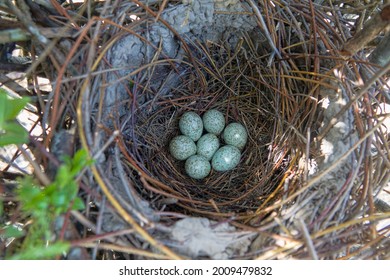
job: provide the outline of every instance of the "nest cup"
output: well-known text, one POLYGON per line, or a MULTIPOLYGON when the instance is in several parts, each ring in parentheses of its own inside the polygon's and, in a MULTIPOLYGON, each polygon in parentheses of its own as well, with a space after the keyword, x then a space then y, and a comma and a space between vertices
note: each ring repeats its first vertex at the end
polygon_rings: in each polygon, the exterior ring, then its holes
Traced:
MULTIPOLYGON (((137 182, 137 192, 146 199, 158 200, 161 196, 173 199, 177 202, 164 208, 168 211, 176 211, 188 215, 212 217, 227 217, 245 215, 255 211, 278 185, 289 164, 289 153, 291 142, 285 142, 280 137, 285 129, 278 107, 282 96, 269 86, 272 82, 272 74, 266 67, 255 61, 262 51, 270 51, 266 43, 254 54, 249 46, 259 43, 257 39, 253 42, 248 35, 237 29, 237 38, 230 38, 230 42, 222 38, 219 42, 203 41, 182 34, 181 44, 186 44, 181 53, 177 54, 181 61, 170 62, 164 51, 164 44, 159 56, 146 65, 145 69, 134 75, 128 75, 122 85, 114 85, 115 91, 131 93, 131 97, 124 95, 124 99, 111 105, 119 115, 108 113, 107 124, 113 119, 123 120, 118 122, 126 151, 137 162, 137 166, 149 176, 163 183, 154 190, 146 187, 140 180, 139 175, 131 176, 131 182, 137 182), (189 111, 195 112, 202 116, 208 109, 217 109, 223 113, 227 124, 237 121, 246 127, 249 137, 248 142, 243 151, 240 163, 234 170, 227 172, 212 172, 207 178, 200 180, 191 179, 184 170, 184 162, 176 160, 169 153, 169 141, 180 133, 178 123, 182 113, 189 111), (145 77, 143 81, 139 81, 140 77, 145 77)), ((117 43, 126 45, 134 41, 140 44, 139 48, 152 49, 158 53, 156 47, 137 41, 137 37, 129 35, 117 43)), ((119 52, 132 52, 114 47, 109 56, 115 64, 119 52)), ((107 88, 107 94, 112 94, 111 88, 107 88)), ((167 40, 163 41, 167 44, 173 44, 167 40)), ((253 26, 248 25, 249 32, 253 26)), ((223 146, 223 138, 219 138, 223 146)), ((162 30, 167 28, 159 25, 162 30)))
MULTIPOLYGON (((229 85, 211 76, 206 78, 210 87, 205 88, 189 87, 188 84, 197 84, 197 79, 193 73, 194 68, 190 67, 189 75, 182 77, 184 85, 171 89, 169 96, 162 96, 155 100, 155 108, 150 112, 141 104, 133 116, 136 120, 135 126, 128 126, 123 131, 124 135, 135 135, 135 137, 124 137, 128 152, 134 154, 135 147, 140 157, 145 159, 142 165, 150 176, 157 179, 164 184, 164 188, 159 190, 164 191, 166 196, 177 199, 177 202, 164 208, 170 211, 177 211, 189 215, 214 217, 215 215, 229 217, 234 213, 241 215, 257 209, 258 205, 274 188, 280 180, 279 176, 289 163, 281 156, 278 162, 273 162, 276 153, 281 153, 286 145, 280 145, 274 149, 270 149, 272 138, 272 132, 278 121, 276 116, 266 112, 273 111, 273 100, 267 100, 267 90, 253 87, 239 80, 235 85, 229 85), (241 163, 233 170, 228 172, 213 172, 203 180, 191 179, 184 170, 184 161, 175 160, 170 154, 168 148, 170 140, 179 133, 178 122, 183 112, 192 111, 201 115, 210 108, 217 109, 227 116, 227 123, 238 122, 244 124, 248 131, 249 137, 248 143, 242 153, 241 163), (133 141, 138 142, 137 147, 132 146, 133 141)), ((227 70, 223 75, 226 79, 230 75, 234 75, 236 65, 232 64, 227 70)), ((151 191, 150 196, 155 196, 159 194, 151 191)), ((137 182, 137 175, 131 179, 137 182)), ((224 54, 228 57, 233 54, 224 54)))
MULTIPOLYGON (((183 1, 169 7, 159 14, 158 6, 151 6, 146 14, 143 7, 128 4, 126 16, 142 14, 141 18, 133 17, 128 26, 112 28, 112 38, 104 47, 105 58, 99 64, 100 74, 93 78, 91 87, 101 93, 84 95, 86 137, 92 151, 108 142, 114 131, 119 131, 118 140, 107 149, 97 163, 98 173, 102 180, 99 184, 107 186, 123 209, 138 223, 143 225, 158 224, 149 234, 156 240, 163 238, 174 239, 167 229, 186 217, 207 218, 210 224, 230 223, 228 229, 248 239, 245 250, 219 248, 224 254, 186 250, 175 247, 168 249, 188 257, 235 258, 250 258, 257 256, 268 258, 279 258, 277 251, 272 255, 265 255, 264 248, 277 248, 271 233, 283 235, 283 228, 287 226, 291 235, 302 241, 302 229, 297 222, 297 217, 306 224, 314 235, 333 224, 347 221, 346 213, 362 202, 357 196, 361 187, 358 179, 343 190, 340 178, 354 170, 359 170, 362 162, 360 156, 340 158, 335 154, 352 149, 358 140, 354 133, 340 151, 336 144, 333 151, 324 155, 324 142, 309 141, 319 135, 321 140, 337 141, 352 131, 355 115, 349 110, 339 116, 345 126, 343 132, 325 129, 332 115, 342 110, 331 102, 338 100, 344 106, 352 95, 351 86, 341 76, 353 77, 354 73, 347 67, 343 68, 344 74, 335 77, 330 70, 336 65, 328 55, 328 47, 341 43, 338 36, 329 32, 328 37, 316 45, 307 44, 312 35, 309 30, 299 29, 297 23, 289 19, 300 13, 311 14, 297 3, 288 8, 291 14, 277 12, 279 7, 267 6, 269 12, 286 24, 278 32, 269 25, 265 32, 257 13, 265 7, 254 7, 241 1, 183 1), (247 128, 248 142, 243 150, 240 164, 233 170, 224 173, 213 171, 204 180, 193 180, 185 174, 184 162, 175 160, 169 153, 169 141, 179 133, 178 122, 184 112, 192 111, 201 115, 209 109, 217 109, 223 113, 228 123, 239 122, 247 128), (284 47, 276 47, 275 42, 269 40, 270 31, 286 41, 284 47), (313 159, 328 172, 317 174, 313 159), (329 107, 322 106, 319 101, 327 98, 331 101, 329 107), (344 168, 332 168, 337 159, 343 163, 344 168), (335 194, 341 194, 343 200, 334 201, 335 194), (318 53, 316 59, 302 54, 318 53), (327 209, 330 202, 335 206, 337 210, 327 209), (269 230, 265 236, 258 233, 269 230), (318 60, 318 54, 325 56, 318 60)), ((332 239, 317 244, 318 253, 323 257, 335 258, 344 255, 348 241, 341 245, 332 239), (327 249, 331 247, 335 249, 328 256, 327 249)), ((302 242, 286 253, 290 257, 304 258, 311 256, 302 242)), ((382 186, 380 179, 372 191, 377 192, 382 186)), ((145 241, 147 234, 140 230, 140 240, 145 241)), ((345 234, 346 226, 335 234, 345 234)))

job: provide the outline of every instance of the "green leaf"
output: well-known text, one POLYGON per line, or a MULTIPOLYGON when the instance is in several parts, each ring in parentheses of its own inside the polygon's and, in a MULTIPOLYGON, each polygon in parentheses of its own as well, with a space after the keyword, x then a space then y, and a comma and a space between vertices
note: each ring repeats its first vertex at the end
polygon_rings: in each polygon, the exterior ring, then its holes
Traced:
POLYGON ((20 124, 15 121, 15 119, 19 113, 26 105, 29 101, 29 98, 13 99, 9 98, 5 90, 0 88, 0 146, 3 146, 11 144, 22 144, 27 142, 28 138, 28 133, 20 124))
POLYGON ((9 98, 5 90, 4 89, 0 89, 0 126, 1 128, 1 123, 8 120, 12 120, 17 117, 17 116, 22 109, 26 106, 30 99, 28 97, 24 97, 16 99, 13 99, 9 98))
POLYGON ((24 236, 24 232, 16 227, 11 225, 12 226, 8 226, 5 228, 5 232, 4 234, 6 238, 12 238, 10 237, 18 238, 24 236))
POLYGON ((14 122, 10 122, 6 121, 8 122, 3 123, 3 127, 4 132, 0 132, 0 146, 5 146, 11 144, 22 144, 27 142, 28 138, 28 132, 19 124, 14 122))
POLYGON ((49 207, 49 202, 46 197, 45 193, 41 188, 36 186, 32 184, 31 180, 22 180, 21 183, 21 187, 18 191, 18 198, 22 204, 23 210, 35 215, 39 215, 40 211, 44 211, 49 207))
POLYGON ((70 244, 66 242, 57 242, 48 246, 32 246, 26 249, 22 252, 13 256, 8 259, 15 260, 33 260, 52 259, 68 251, 70 247, 70 244))
POLYGON ((84 202, 83 201, 80 197, 76 197, 74 200, 74 201, 73 205, 72 210, 84 210, 85 208, 84 202))
POLYGON ((69 173, 67 166, 63 165, 62 165, 58 168, 57 173, 55 178, 55 182, 53 182, 57 187, 57 189, 61 189, 67 184, 69 180, 72 180, 72 176, 69 173))
POLYGON ((29 202, 32 199, 40 195, 41 193, 41 191, 39 187, 29 184, 25 184, 26 181, 21 181, 21 188, 19 188, 17 192, 18 192, 19 200, 23 203, 29 202))
POLYGON ((74 157, 73 164, 74 165, 72 169, 73 172, 77 172, 77 173, 81 172, 83 168, 92 164, 93 162, 93 160, 88 158, 88 152, 84 149, 80 149, 82 150, 77 151, 74 157))
POLYGON ((68 205, 68 203, 66 195, 62 193, 54 193, 51 200, 53 206, 56 208, 60 208, 62 209, 68 205))

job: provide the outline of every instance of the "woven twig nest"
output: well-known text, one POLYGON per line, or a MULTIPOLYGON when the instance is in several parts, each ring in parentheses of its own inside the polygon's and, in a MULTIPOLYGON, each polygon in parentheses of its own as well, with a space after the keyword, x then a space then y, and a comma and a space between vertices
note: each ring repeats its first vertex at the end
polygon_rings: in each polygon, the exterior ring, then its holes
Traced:
MULTIPOLYGON (((287 7, 279 3, 261 7, 254 5, 252 1, 182 1, 166 8, 160 13, 158 7, 128 3, 118 9, 118 26, 109 21, 111 39, 105 42, 99 55, 89 53, 95 72, 83 85, 79 106, 82 142, 97 158, 94 176, 115 210, 108 210, 102 225, 105 231, 118 230, 130 223, 136 233, 130 235, 131 245, 143 249, 134 255, 156 257, 175 257, 205 258, 339 258, 357 255, 380 256, 387 245, 384 233, 375 228, 375 221, 387 216, 376 215, 372 203, 376 195, 388 180, 388 155, 385 148, 388 139, 378 123, 379 117, 368 114, 378 101, 363 102, 358 88, 354 83, 359 75, 356 66, 369 73, 372 69, 364 63, 343 61, 337 52, 343 42, 330 23, 333 16, 321 10, 295 3, 287 7), (234 170, 222 173, 214 171, 203 180, 193 180, 186 175, 183 162, 177 161, 169 153, 168 142, 179 133, 178 122, 184 112, 192 111, 201 115, 209 109, 219 109, 229 122, 239 122, 247 128, 249 139, 239 164, 234 170), (100 149, 109 145, 103 154, 100 149), (125 19, 129 24, 121 25, 125 19)), ((381 100, 380 86, 371 88, 371 95, 381 100)))

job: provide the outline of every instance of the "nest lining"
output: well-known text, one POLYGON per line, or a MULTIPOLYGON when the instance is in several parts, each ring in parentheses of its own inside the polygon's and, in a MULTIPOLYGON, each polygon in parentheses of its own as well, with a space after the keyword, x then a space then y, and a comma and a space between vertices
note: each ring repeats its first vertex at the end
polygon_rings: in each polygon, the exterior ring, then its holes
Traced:
MULTIPOLYGON (((272 134, 275 128, 282 125, 272 112, 274 106, 269 99, 271 93, 252 85, 245 85, 244 76, 241 81, 236 82, 235 88, 229 87, 222 82, 215 82, 212 88, 196 93, 192 92, 186 87, 174 89, 170 95, 155 101, 156 108, 154 112, 145 115, 145 106, 140 105, 137 111, 131 114, 136 119, 135 126, 130 126, 124 129, 124 135, 134 135, 132 139, 127 142, 129 151, 133 154, 138 154, 144 161, 143 167, 149 171, 149 175, 163 182, 174 196, 185 200, 178 203, 190 211, 199 212, 243 212, 256 210, 261 197, 265 196, 272 191, 280 178, 276 173, 289 164, 281 157, 278 162, 272 162, 275 155, 287 149, 286 144, 280 145, 272 141, 272 134), (174 160, 168 150, 168 144, 171 139, 178 134, 178 120, 183 112, 191 110, 201 114, 206 110, 211 108, 216 108, 228 116, 228 122, 236 121, 242 123, 247 127, 249 135, 249 141, 243 152, 241 162, 237 168, 230 172, 222 173, 214 172, 202 181, 190 179, 184 172, 184 162, 174 160), (223 87, 227 88, 216 94, 215 90, 223 87), (131 145, 137 147, 137 152, 132 151, 131 145)), ((194 77, 189 75, 183 79, 194 77)))

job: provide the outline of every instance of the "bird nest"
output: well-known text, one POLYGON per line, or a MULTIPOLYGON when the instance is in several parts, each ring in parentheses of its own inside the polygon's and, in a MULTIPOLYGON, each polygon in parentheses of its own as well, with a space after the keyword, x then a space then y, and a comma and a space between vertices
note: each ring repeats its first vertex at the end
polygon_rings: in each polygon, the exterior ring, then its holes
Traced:
POLYGON ((389 181, 388 133, 382 125, 385 114, 378 109, 386 99, 385 71, 367 62, 368 49, 349 58, 343 48, 349 19, 331 8, 319 6, 313 3, 275 1, 259 5, 253 1, 185 0, 165 5, 167 1, 152 1, 148 6, 142 1, 126 1, 111 7, 103 5, 97 9, 101 16, 91 18, 81 34, 88 42, 82 50, 84 77, 67 83, 78 93, 77 122, 81 144, 95 160, 88 177, 90 187, 82 188, 90 196, 99 214, 90 218, 98 224, 98 233, 108 234, 105 241, 95 245, 101 249, 109 249, 134 258, 271 258, 385 258, 389 251, 388 227, 377 227, 377 222, 389 217, 388 213, 380 213, 375 206, 376 197, 389 181), (186 175, 183 162, 174 159, 169 152, 169 141, 179 133, 178 123, 182 113, 192 111, 201 115, 209 109, 217 109, 223 113, 227 122, 239 122, 247 128, 248 140, 238 166, 229 172, 212 172, 203 180, 192 179, 186 175), (117 236, 121 240, 116 243, 111 235, 117 236))
MULTIPOLYGON (((280 6, 259 7, 251 3, 224 3, 216 1, 188 1, 165 9, 162 13, 144 6, 148 16, 133 21, 127 26, 117 26, 113 37, 96 65, 101 74, 93 79, 93 87, 84 100, 91 102, 90 109, 83 112, 84 119, 94 118, 93 130, 86 130, 87 137, 92 141, 86 145, 100 147, 118 132, 117 140, 106 152, 97 172, 108 189, 118 201, 117 210, 122 209, 147 230, 142 235, 149 235, 156 240, 170 240, 174 249, 162 245, 171 255, 182 254, 188 257, 237 258, 255 255, 266 257, 265 248, 275 248, 270 257, 279 257, 279 251, 299 257, 347 257, 351 245, 368 239, 374 226, 364 223, 363 212, 373 210, 368 203, 367 187, 373 195, 381 188, 385 174, 377 169, 367 172, 366 155, 374 162, 380 161, 380 155, 366 154, 369 133, 380 134, 380 130, 369 130, 366 103, 357 102, 354 78, 358 74, 353 67, 369 67, 363 63, 344 61, 336 52, 342 43, 334 28, 324 33, 330 26, 331 15, 293 4, 288 8, 280 6), (239 164, 234 170, 224 173, 212 171, 204 180, 193 180, 186 175, 183 162, 175 160, 169 153, 168 145, 170 140, 179 133, 178 121, 184 112, 192 111, 201 115, 209 109, 217 109, 224 114, 227 122, 240 122, 247 128, 249 139, 239 164), (220 247, 214 248, 204 239, 217 240, 222 233, 228 236, 220 247), (302 29, 301 20, 308 24, 310 18, 315 24, 302 29), (378 181, 374 184, 366 185, 367 176, 378 181), (202 232, 199 238, 191 233, 202 232), (226 224, 226 228, 219 228, 218 224, 226 224), (280 23, 273 26, 272 19, 280 23), (357 232, 362 234, 357 241, 357 232)), ((143 10, 130 4, 126 16, 131 16, 131 9, 143 10)), ((376 147, 386 138, 375 138, 376 147)), ((383 241, 376 239, 378 246, 383 241)))

